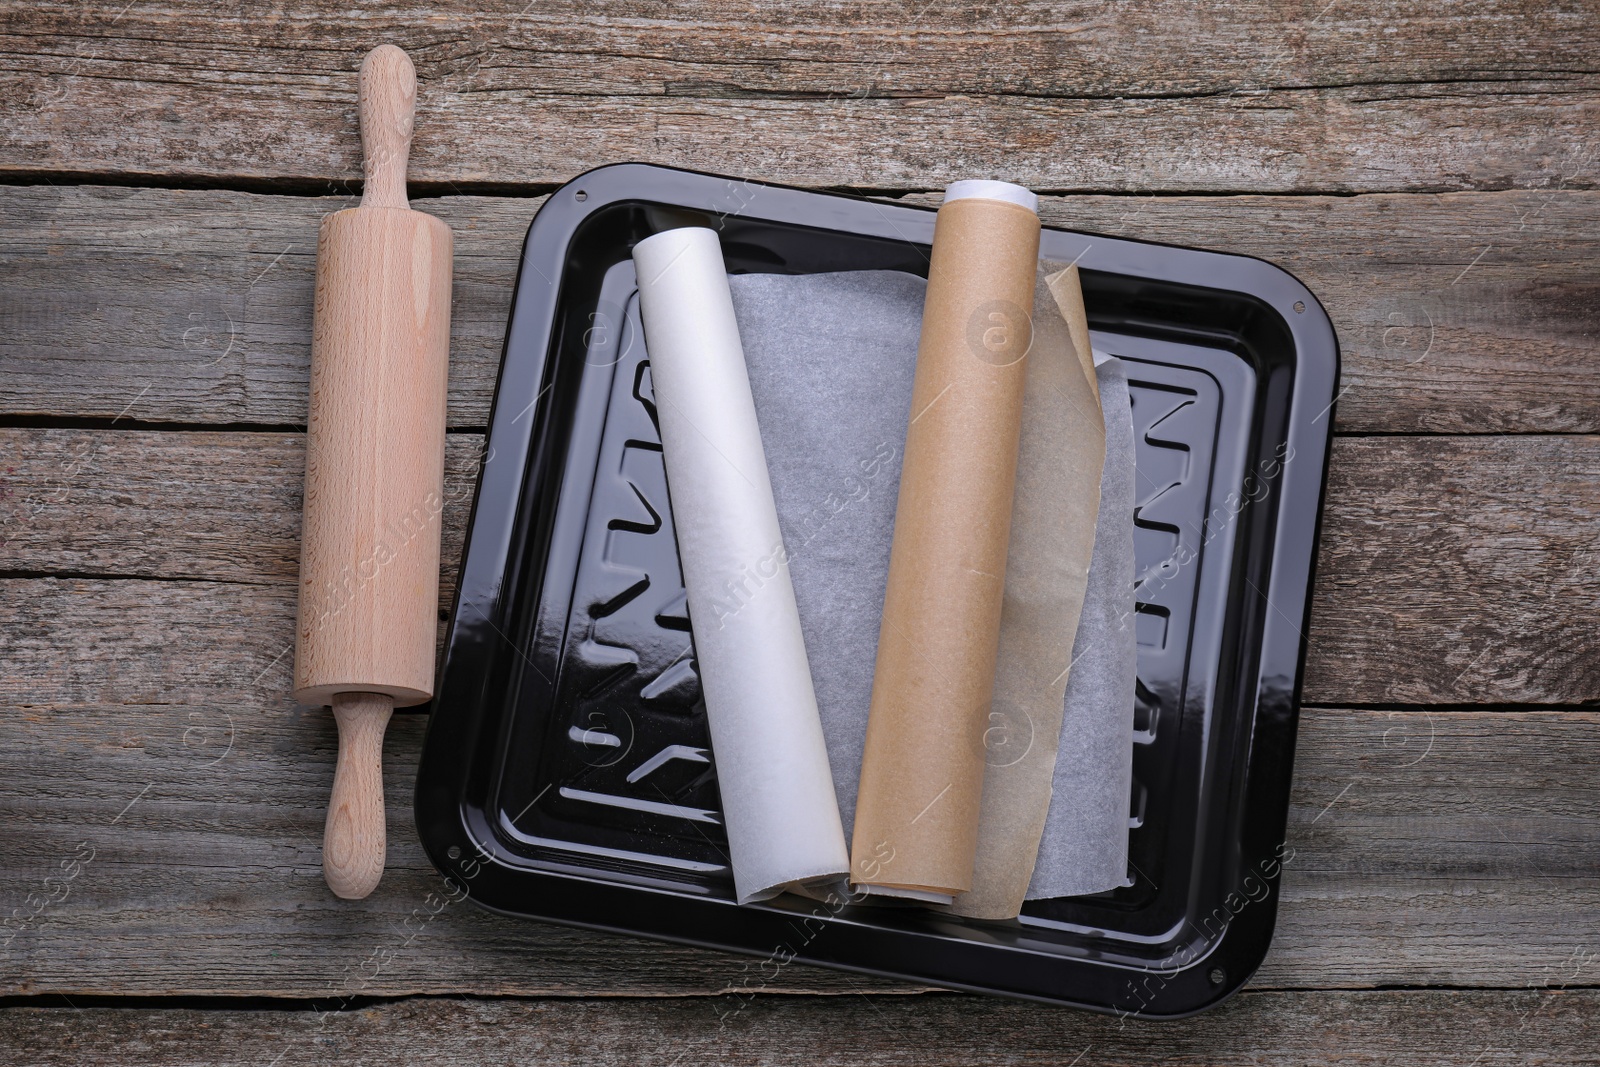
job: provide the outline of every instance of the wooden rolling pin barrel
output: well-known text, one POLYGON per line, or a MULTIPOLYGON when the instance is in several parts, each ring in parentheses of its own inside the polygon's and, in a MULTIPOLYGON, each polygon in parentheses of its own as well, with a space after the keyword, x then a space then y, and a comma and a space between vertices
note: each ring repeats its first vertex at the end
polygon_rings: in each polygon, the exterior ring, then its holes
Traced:
POLYGON ((420 704, 431 698, 434 680, 453 235, 442 221, 408 207, 405 175, 412 134, 416 81, 411 61, 401 49, 387 44, 367 54, 358 79, 365 180, 361 205, 323 218, 318 244, 294 695, 302 704, 331 705, 339 729, 339 752, 325 831, 323 859, 326 882, 339 897, 361 899, 377 886, 383 871, 386 843, 381 760, 383 735, 393 707, 420 704))

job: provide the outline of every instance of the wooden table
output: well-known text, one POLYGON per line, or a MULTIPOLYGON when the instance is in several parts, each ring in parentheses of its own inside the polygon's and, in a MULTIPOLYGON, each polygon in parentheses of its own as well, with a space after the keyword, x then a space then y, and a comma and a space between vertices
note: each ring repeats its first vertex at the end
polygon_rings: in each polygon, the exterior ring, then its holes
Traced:
MULTIPOLYGON (((1581 2, 1333 3, 947 4, 602 0, 354 7, 310 0, 251 5, 5 1, 0 26, 0 649, 0 1062, 13 1063, 615 1062, 1002 1063, 1600 1062, 1600 188, 1600 8, 1581 2), (741 958, 498 918, 447 900, 415 837, 409 804, 424 722, 400 717, 389 732, 390 867, 380 890, 362 903, 337 902, 323 885, 318 848, 334 753, 332 717, 288 698, 316 226, 358 178, 353 72, 366 48, 388 40, 410 49, 423 84, 412 174, 417 205, 448 220, 457 234, 449 476, 455 501, 471 486, 521 239, 544 194, 589 166, 635 159, 924 201, 950 179, 992 174, 1037 188, 1050 224, 1259 255, 1296 273, 1334 318, 1345 360, 1305 683, 1281 914, 1273 951, 1244 994, 1196 1020, 1162 1025, 929 991, 796 966, 770 978, 741 958)), ((446 512, 446 559, 459 556, 463 508, 446 512)))

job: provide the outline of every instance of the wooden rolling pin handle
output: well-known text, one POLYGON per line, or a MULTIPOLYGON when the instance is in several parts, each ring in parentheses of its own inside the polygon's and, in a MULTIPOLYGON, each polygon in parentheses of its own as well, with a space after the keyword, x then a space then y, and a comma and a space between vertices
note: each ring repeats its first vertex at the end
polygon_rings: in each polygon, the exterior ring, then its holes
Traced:
POLYGON ((345 693, 333 697, 332 707, 339 731, 339 751, 324 836, 323 861, 326 882, 336 895, 345 899, 363 899, 377 887, 385 868, 386 836, 381 743, 395 702, 391 696, 368 693, 345 693))
POLYGON ((381 45, 368 53, 361 66, 358 87, 358 104, 365 183, 360 207, 407 209, 406 173, 414 126, 414 109, 417 85, 413 64, 405 52, 395 45, 381 45))

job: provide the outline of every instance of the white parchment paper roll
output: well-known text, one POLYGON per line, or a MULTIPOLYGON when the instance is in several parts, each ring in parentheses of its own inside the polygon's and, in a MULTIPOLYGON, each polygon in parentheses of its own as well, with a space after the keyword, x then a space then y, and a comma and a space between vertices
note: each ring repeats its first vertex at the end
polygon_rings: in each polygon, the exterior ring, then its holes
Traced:
POLYGON ((718 236, 710 229, 681 227, 640 240, 633 252, 673 514, 739 903, 844 877, 849 861, 785 551, 718 236))

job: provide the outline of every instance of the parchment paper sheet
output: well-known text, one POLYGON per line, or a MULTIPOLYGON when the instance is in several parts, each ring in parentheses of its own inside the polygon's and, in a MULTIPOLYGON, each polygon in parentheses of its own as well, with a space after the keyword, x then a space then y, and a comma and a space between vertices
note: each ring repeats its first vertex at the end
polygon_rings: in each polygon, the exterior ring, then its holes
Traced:
POLYGON ((843 825, 852 828, 893 526, 925 285, 924 279, 902 272, 872 271, 791 276, 768 274, 739 275, 729 278, 805 641, 843 825))
POLYGON ((633 252, 673 514, 739 903, 758 900, 786 889, 843 877, 848 859, 788 565, 718 237, 709 229, 686 228, 661 232, 636 244, 633 252))
POLYGON ((1085 603, 1073 650, 1073 665, 1066 684, 1065 711, 1048 816, 1027 898, 1034 899, 1102 892, 1124 884, 1126 877, 1136 670, 1133 526, 1135 491, 1134 441, 1126 371, 1121 361, 1106 359, 1096 367, 1105 418, 1105 465, 1101 480, 1101 502, 1085 603))

